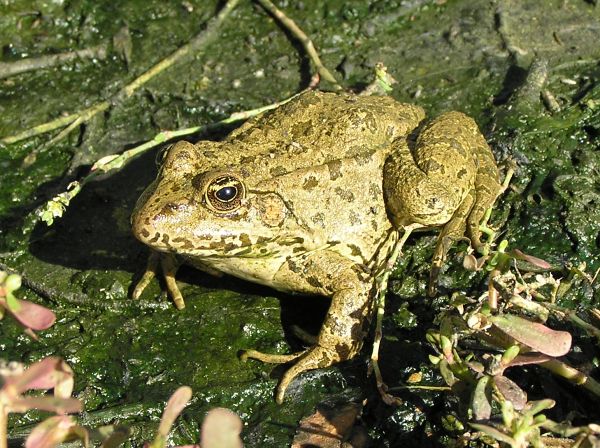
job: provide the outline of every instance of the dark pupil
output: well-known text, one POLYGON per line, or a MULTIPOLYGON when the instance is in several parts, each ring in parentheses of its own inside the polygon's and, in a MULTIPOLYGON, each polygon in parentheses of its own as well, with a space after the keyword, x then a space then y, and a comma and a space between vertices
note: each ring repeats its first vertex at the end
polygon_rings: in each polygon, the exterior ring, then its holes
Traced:
POLYGON ((224 202, 229 201, 236 197, 237 193, 237 188, 233 186, 228 186, 220 189, 215 193, 215 195, 219 200, 224 201, 224 202))

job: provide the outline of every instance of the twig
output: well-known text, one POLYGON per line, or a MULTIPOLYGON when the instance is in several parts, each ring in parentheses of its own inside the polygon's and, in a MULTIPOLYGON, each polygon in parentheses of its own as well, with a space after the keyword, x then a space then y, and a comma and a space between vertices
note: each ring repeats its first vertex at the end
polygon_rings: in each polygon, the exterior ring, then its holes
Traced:
POLYGON ((48 68, 77 59, 93 58, 100 59, 105 59, 107 54, 107 49, 105 43, 94 47, 51 55, 42 56, 34 58, 27 58, 12 62, 0 62, 0 79, 6 78, 18 74, 30 71, 48 68))
POLYGON ((18 134, 0 139, 0 144, 10 144, 38 135, 66 126, 79 117, 80 113, 74 113, 59 118, 33 127, 19 133, 18 134))
POLYGON ((342 87, 328 69, 322 63, 312 41, 298 26, 292 19, 288 17, 269 0, 256 0, 259 4, 280 21, 283 26, 294 36, 296 37, 303 47, 309 57, 315 66, 321 78, 333 84, 335 90, 342 90, 342 87))
POLYGON ((216 35, 216 31, 241 0, 229 0, 217 15, 209 20, 206 28, 189 42, 158 63, 127 85, 122 88, 111 98, 98 103, 84 110, 34 127, 18 134, 0 139, 0 144, 9 144, 78 122, 66 129, 55 138, 53 142, 63 138, 79 124, 87 121, 97 114, 106 110, 112 105, 132 96, 135 91, 151 79, 177 62, 184 57, 210 42, 216 35))

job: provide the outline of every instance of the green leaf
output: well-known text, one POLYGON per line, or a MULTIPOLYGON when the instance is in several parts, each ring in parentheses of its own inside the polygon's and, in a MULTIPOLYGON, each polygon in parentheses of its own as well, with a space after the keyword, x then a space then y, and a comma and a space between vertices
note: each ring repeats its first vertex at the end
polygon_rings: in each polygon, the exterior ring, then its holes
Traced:
POLYGON ((490 381, 490 377, 486 375, 479 379, 473 392, 471 403, 471 408, 473 412, 475 420, 488 420, 491 416, 491 393, 488 387, 490 381))
POLYGON ((557 357, 562 356, 569 352, 572 340, 570 333, 562 331, 553 330, 540 323, 533 322, 515 315, 506 314, 504 315, 490 317, 489 320, 501 331, 520 343, 524 344, 536 351, 550 356, 557 357))
POLYGON ((9 311, 16 314, 20 312, 22 307, 18 299, 11 293, 7 293, 5 299, 6 297, 6 305, 9 311))

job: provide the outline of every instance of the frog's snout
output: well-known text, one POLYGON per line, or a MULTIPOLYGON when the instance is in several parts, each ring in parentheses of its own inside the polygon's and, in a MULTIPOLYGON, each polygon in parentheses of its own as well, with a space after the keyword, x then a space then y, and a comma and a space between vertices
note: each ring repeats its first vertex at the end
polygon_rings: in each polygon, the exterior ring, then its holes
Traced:
POLYGON ((189 200, 183 198, 181 199, 165 201, 153 201, 151 197, 144 205, 134 211, 131 219, 133 232, 136 238, 143 243, 157 250, 165 250, 169 249, 169 239, 168 235, 181 228, 194 207, 189 200))

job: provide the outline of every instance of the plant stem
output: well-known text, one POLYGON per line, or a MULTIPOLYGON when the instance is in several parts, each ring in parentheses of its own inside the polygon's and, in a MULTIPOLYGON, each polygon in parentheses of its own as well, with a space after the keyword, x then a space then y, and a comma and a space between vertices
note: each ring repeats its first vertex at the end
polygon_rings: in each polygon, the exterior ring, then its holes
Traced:
POLYGON ((600 397, 600 384, 592 378, 587 375, 564 363, 555 359, 553 359, 540 364, 543 367, 575 384, 583 387, 598 397, 600 397))
POLYGON ((394 244, 391 252, 381 272, 377 273, 376 277, 377 289, 377 307, 375 337, 372 348, 371 361, 371 366, 375 374, 377 388, 383 400, 386 404, 401 404, 401 400, 387 393, 387 387, 383 380, 379 366, 379 350, 382 337, 382 325, 385 308, 385 299, 387 291, 389 277, 406 241, 412 232, 419 225, 413 224, 408 226, 404 227, 404 231, 401 239, 394 244))
POLYGON ((284 100, 254 109, 234 113, 225 119, 207 125, 181 129, 174 131, 161 131, 152 139, 119 155, 107 156, 95 162, 90 172, 77 182, 71 183, 65 192, 60 193, 38 208, 33 213, 44 220, 48 225, 52 225, 54 218, 62 215, 72 199, 77 195, 85 185, 99 176, 121 168, 130 161, 141 154, 153 148, 173 139, 203 132, 255 116, 263 112, 276 108, 290 101, 306 91, 302 91, 284 100), (60 214, 50 213, 50 209, 56 209, 58 205, 63 209, 60 214))

